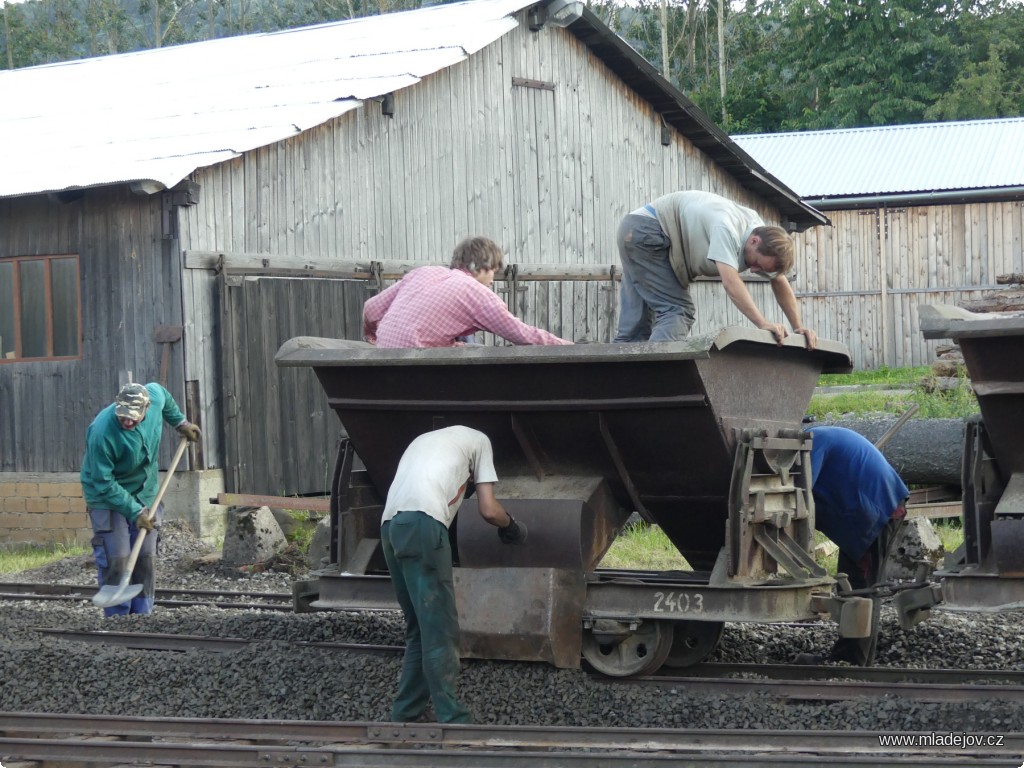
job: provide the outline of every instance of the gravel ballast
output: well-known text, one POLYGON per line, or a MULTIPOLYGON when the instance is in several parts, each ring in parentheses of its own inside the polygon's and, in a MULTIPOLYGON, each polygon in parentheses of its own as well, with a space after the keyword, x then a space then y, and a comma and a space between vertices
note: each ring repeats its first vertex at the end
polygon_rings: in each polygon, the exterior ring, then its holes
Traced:
MULTIPOLYGON (((171 609, 158 607, 153 615, 107 619, 90 603, 0 601, 0 710, 109 715, 371 721, 386 721, 402 663, 398 655, 295 646, 294 641, 403 645, 403 621, 398 613, 282 613, 201 606, 171 609), (156 652, 81 643, 40 634, 35 628, 153 632, 244 638, 258 641, 231 651, 156 652)), ((764 694, 717 696, 595 679, 582 670, 560 670, 545 664, 463 660, 458 692, 479 723, 548 726, 863 730, 1009 733, 1024 731, 1024 706, 1009 703, 921 704, 893 698, 827 703, 796 703, 764 694)), ((884 611, 877 666, 1018 670, 1024 668, 1020 630, 1024 612, 965 613, 936 610, 929 620, 904 633, 891 612, 884 611)), ((249 591, 289 592, 294 575, 276 572, 246 574, 197 560, 209 553, 181 523, 170 523, 162 533, 157 587, 249 591)), ((835 637, 834 625, 826 623, 805 626, 729 624, 711 661, 787 663, 800 651, 827 651, 835 637)), ((94 567, 89 557, 69 558, 37 570, 3 576, 4 581, 94 584, 94 567)))

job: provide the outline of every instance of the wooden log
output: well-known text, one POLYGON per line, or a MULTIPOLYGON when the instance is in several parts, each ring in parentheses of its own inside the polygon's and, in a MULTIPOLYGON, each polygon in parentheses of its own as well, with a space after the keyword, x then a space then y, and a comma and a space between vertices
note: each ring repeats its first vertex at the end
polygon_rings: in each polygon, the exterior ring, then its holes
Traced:
POLYGON ((980 299, 961 301, 957 306, 970 311, 980 313, 1024 310, 1024 289, 1008 289, 1006 290, 994 291, 980 299))
MULTIPOLYGON (((960 419, 922 419, 908 421, 891 439, 881 452, 907 484, 947 484, 959 487, 961 483, 961 469, 964 422, 960 419)), ((874 443, 896 422, 897 417, 861 418, 844 417, 837 419, 818 422, 847 428, 857 432, 874 443)))
POLYGON ((1009 273, 1011 274, 998 275, 996 279, 997 284, 1024 284, 1024 273, 1009 273))

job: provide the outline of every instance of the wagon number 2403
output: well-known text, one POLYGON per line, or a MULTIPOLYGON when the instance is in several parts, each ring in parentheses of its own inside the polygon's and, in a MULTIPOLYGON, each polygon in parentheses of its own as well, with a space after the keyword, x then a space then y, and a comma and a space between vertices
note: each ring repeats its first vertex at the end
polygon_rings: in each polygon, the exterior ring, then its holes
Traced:
POLYGON ((663 592, 655 592, 654 597, 654 612, 687 613, 691 612, 698 613, 704 611, 703 596, 699 593, 692 594, 687 593, 663 592))

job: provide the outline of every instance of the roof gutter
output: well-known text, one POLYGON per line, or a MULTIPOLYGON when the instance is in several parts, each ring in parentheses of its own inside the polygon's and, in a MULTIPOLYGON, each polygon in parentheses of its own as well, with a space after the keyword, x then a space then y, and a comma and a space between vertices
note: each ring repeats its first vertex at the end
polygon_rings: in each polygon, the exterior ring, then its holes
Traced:
POLYGON ((1024 186, 913 193, 872 195, 868 196, 804 198, 804 202, 818 209, 827 211, 863 209, 884 207, 907 206, 945 205, 961 203, 996 202, 1024 200, 1024 186))

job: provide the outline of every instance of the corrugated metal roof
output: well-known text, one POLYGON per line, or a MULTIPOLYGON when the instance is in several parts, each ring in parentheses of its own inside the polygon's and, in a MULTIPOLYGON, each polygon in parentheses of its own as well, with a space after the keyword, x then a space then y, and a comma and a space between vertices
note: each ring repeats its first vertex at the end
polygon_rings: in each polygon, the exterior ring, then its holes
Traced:
POLYGON ((251 149, 279 141, 359 107, 362 102, 414 84, 424 77, 461 61, 516 27, 512 15, 534 0, 478 0, 278 32, 244 36, 0 72, 0 196, 13 196, 140 180, 155 180, 170 188, 198 168, 222 162, 251 149))
POLYGON ((1024 186, 1024 118, 997 119, 773 134, 732 136, 738 145, 774 175, 804 198, 923 193, 1024 186))

